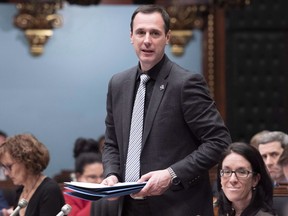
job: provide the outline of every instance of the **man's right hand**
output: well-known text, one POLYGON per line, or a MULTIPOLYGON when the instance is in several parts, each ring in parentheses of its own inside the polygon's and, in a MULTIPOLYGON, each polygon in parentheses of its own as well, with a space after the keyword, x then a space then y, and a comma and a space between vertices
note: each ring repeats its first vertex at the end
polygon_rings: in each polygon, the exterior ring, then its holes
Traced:
MULTIPOLYGON (((102 181, 101 184, 109 186, 112 186, 119 182, 118 178, 114 175, 111 175, 109 176, 102 181)), ((111 198, 108 198, 109 201, 113 201, 118 199, 120 197, 115 197, 111 198)))
POLYGON ((111 175, 109 176, 103 180, 101 184, 107 185, 108 186, 112 186, 119 182, 118 178, 114 175, 111 175))

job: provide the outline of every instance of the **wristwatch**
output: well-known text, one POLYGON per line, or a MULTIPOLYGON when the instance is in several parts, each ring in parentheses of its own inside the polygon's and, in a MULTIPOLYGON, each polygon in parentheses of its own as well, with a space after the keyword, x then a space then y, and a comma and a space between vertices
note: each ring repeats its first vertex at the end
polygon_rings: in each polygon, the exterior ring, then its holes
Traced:
POLYGON ((170 166, 168 169, 169 175, 170 173, 172 185, 177 186, 181 183, 180 179, 178 178, 176 174, 170 166))

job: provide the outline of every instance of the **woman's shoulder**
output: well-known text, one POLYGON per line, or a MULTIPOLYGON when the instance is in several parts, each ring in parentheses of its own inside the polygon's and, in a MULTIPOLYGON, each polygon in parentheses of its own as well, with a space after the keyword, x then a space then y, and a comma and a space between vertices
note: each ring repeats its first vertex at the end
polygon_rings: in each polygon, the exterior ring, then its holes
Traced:
POLYGON ((56 190, 59 191, 57 190, 61 191, 60 187, 57 182, 52 179, 49 177, 45 177, 42 182, 40 186, 41 189, 45 190, 49 190, 54 191, 56 190))

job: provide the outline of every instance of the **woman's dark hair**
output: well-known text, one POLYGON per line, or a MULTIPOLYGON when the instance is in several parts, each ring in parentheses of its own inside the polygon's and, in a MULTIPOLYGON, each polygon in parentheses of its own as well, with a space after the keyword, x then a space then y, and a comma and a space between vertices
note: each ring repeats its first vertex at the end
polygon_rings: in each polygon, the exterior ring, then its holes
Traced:
POLYGON ((269 213, 275 214, 272 208, 273 190, 273 184, 271 179, 267 171, 263 160, 260 154, 257 149, 245 143, 239 142, 235 142, 230 145, 223 153, 218 165, 217 174, 217 185, 219 193, 219 197, 218 201, 219 207, 219 215, 234 215, 232 207, 232 203, 228 200, 221 188, 221 181, 220 170, 222 169, 222 165, 223 161, 226 157, 232 153, 240 154, 243 157, 251 164, 252 170, 255 174, 254 175, 260 174, 260 179, 255 189, 256 190, 252 190, 252 198, 249 206, 245 209, 241 215, 253 215, 261 209, 266 212, 271 212, 269 213))
POLYGON ((92 152, 97 153, 99 152, 98 143, 96 140, 90 138, 88 139, 80 137, 81 138, 76 139, 75 143, 74 144, 73 154, 74 158, 77 158, 81 153, 86 152, 92 152))
POLYGON ((142 5, 144 6, 139 6, 134 12, 131 17, 130 28, 131 32, 133 32, 133 23, 135 16, 139 13, 150 14, 156 12, 160 13, 163 19, 164 23, 165 34, 167 34, 170 28, 170 17, 166 10, 162 7, 158 5, 142 5))
POLYGON ((75 172, 78 173, 83 174, 84 168, 87 165, 95 163, 101 163, 102 165, 102 155, 100 153, 90 152, 84 152, 80 154, 79 154, 75 161, 75 172))

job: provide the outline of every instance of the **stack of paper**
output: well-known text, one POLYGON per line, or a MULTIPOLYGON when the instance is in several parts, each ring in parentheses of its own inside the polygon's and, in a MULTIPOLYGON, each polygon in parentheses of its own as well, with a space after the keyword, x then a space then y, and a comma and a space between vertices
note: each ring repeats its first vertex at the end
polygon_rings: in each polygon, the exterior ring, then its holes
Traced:
POLYGON ((113 186, 107 186, 100 184, 93 183, 77 182, 65 182, 65 188, 69 189, 72 191, 70 192, 66 192, 66 194, 87 200, 94 201, 104 197, 107 198, 113 197, 117 197, 130 194, 139 192, 145 185, 146 183, 147 182, 141 183, 132 182, 118 183, 113 186))

